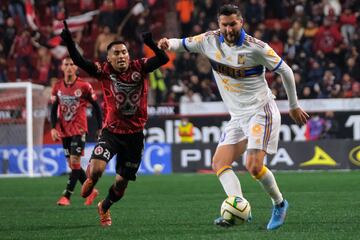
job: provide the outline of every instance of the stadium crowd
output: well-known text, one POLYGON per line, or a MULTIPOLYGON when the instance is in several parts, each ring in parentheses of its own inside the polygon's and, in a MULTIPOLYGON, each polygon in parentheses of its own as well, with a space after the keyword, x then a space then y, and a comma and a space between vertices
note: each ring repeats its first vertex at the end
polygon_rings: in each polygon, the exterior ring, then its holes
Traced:
MULTIPOLYGON (((245 23, 244 28, 247 33, 269 44, 289 65, 294 71, 298 95, 300 99, 322 98, 347 98, 360 97, 360 2, 355 0, 259 0, 237 1, 193 0, 147 0, 143 1, 119 0, 2 0, 0 6, 0 82, 15 81, 29 81, 51 87, 58 78, 62 78, 59 68, 64 52, 58 37, 57 26, 64 19, 97 10, 91 19, 80 23, 82 27, 74 28, 74 39, 89 59, 105 60, 107 44, 116 39, 127 41, 133 57, 149 56, 149 49, 142 47, 141 32, 151 31, 157 40, 163 36, 174 37, 195 35, 205 31, 217 29, 216 15, 219 5, 226 3, 237 3, 242 10, 245 23), (142 6, 134 11, 134 6, 140 2, 142 6)), ((186 53, 175 56, 173 52, 169 54, 171 61, 159 70, 149 74, 150 85, 149 104, 176 104, 183 102, 220 101, 215 83, 212 79, 211 66, 203 56, 186 53)), ((286 94, 280 77, 268 71, 265 78, 277 99, 286 99, 286 94)), ((80 72, 80 76, 87 76, 84 72, 80 72)), ((96 82, 89 78, 92 83, 96 86, 96 82)))

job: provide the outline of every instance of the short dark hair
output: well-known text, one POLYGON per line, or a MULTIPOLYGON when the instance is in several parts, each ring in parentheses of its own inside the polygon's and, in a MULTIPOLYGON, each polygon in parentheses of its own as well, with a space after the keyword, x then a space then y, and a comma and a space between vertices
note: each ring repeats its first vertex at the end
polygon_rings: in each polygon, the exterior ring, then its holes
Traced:
POLYGON ((107 48, 107 52, 115 45, 123 44, 124 45, 127 47, 126 43, 124 41, 118 40, 116 41, 114 41, 109 44, 108 44, 107 48))
POLYGON ((235 14, 239 17, 242 18, 242 15, 240 10, 238 6, 231 4, 228 4, 221 6, 218 12, 218 18, 222 15, 229 16, 233 14, 235 14))

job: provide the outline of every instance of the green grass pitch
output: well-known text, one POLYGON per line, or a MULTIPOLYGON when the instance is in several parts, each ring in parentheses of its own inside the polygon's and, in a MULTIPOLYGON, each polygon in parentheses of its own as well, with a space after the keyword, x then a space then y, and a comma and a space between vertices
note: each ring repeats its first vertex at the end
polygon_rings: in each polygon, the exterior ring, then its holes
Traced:
MULTIPOLYGON (((214 218, 218 216, 220 206, 225 197, 223 190, 215 175, 183 174, 152 176, 139 176, 137 182, 129 184, 125 197, 111 208, 113 224, 110 228, 102 228, 99 224, 95 202, 90 208, 83 205, 83 200, 79 195, 80 185, 78 184, 70 206, 61 208, 55 204, 66 184, 67 177, 35 178, 20 178, 0 179, 0 239, 107 239, 231 239, 299 239, 303 240, 314 239, 359 239, 360 231, 360 171, 350 172, 297 172, 275 173, 280 187, 290 204, 286 224, 277 230, 269 232, 265 228, 270 215, 271 202, 258 183, 247 174, 239 174, 244 194, 252 205, 253 222, 225 229, 213 225, 214 218)), ((113 182, 114 176, 104 176, 97 185, 100 191, 99 200, 106 196, 108 187, 113 182)))

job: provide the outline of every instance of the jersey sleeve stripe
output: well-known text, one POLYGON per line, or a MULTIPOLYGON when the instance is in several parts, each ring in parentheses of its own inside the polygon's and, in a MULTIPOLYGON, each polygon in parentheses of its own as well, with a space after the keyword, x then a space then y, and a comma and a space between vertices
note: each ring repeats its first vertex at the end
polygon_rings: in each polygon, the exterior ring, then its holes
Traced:
POLYGON ((276 71, 280 66, 282 64, 283 60, 281 58, 281 60, 272 71, 276 71))
POLYGON ((190 52, 186 45, 186 42, 184 37, 182 40, 182 44, 184 48, 187 52, 190 52))

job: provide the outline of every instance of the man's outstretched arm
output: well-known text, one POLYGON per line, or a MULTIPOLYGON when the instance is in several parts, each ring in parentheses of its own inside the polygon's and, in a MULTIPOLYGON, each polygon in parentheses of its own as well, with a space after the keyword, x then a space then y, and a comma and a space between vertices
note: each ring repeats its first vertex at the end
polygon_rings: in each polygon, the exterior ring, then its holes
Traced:
POLYGON ((303 109, 301 109, 298 103, 296 91, 296 87, 295 83, 294 76, 292 69, 284 62, 282 62, 280 66, 276 71, 281 77, 282 80, 289 100, 290 108, 289 114, 290 116, 297 124, 302 125, 306 123, 309 116, 303 109))
POLYGON ((62 39, 65 43, 67 47, 69 54, 71 58, 75 64, 76 65, 85 71, 90 75, 96 77, 98 76, 98 67, 92 62, 86 59, 80 54, 75 45, 75 43, 72 38, 71 33, 68 28, 66 21, 64 21, 64 27, 65 27, 62 31, 60 35, 62 39))
POLYGON ((151 72, 163 65, 167 63, 169 60, 169 59, 166 53, 162 50, 158 48, 156 44, 152 38, 152 34, 149 32, 143 34, 143 40, 146 45, 155 53, 155 56, 148 59, 149 60, 145 63, 144 68, 145 72, 151 72))

